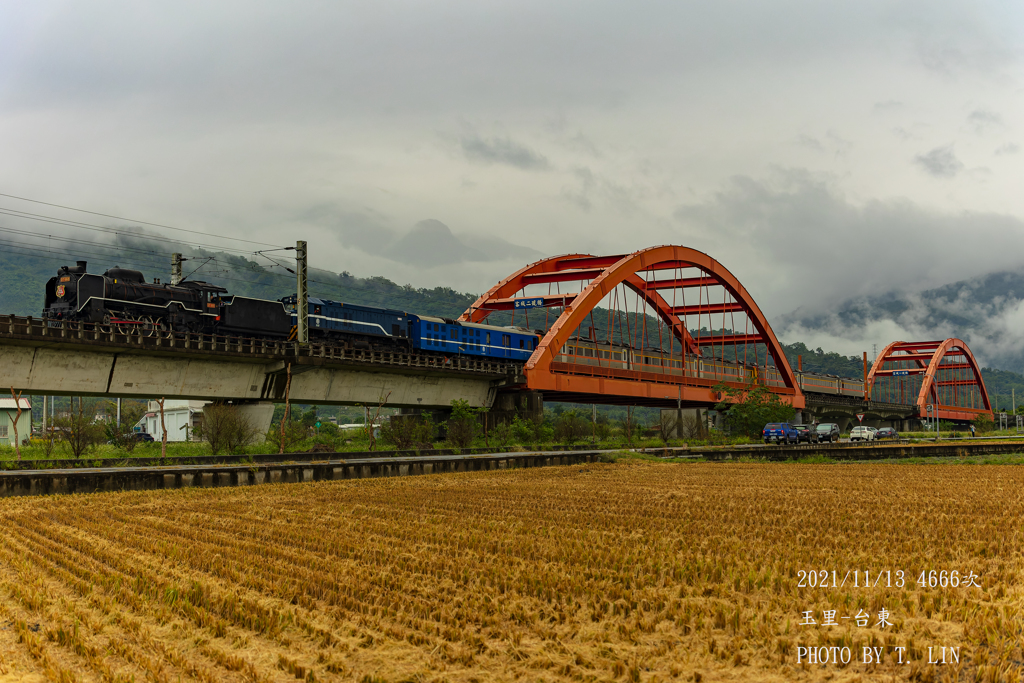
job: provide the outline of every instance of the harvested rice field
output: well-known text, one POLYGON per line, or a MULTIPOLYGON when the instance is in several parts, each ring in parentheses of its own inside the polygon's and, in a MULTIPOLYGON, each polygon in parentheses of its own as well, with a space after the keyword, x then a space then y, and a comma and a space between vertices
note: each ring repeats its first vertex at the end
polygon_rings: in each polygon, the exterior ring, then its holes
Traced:
POLYGON ((390 479, 1 500, 0 513, 0 679, 23 681, 545 681, 1020 680, 1022 663, 1022 543, 1024 539, 1024 469, 1012 466, 715 464, 668 464, 637 462, 390 479))

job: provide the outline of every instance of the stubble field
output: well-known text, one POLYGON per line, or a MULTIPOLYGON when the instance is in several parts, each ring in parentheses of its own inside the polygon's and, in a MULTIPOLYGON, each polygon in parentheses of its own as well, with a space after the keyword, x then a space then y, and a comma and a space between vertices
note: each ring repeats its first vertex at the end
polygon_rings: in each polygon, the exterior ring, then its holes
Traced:
POLYGON ((1024 469, 1007 466, 668 464, 630 463, 297 485, 0 500, 0 676, 6 680, 101 681, 364 681, 975 680, 1017 680, 1021 672, 1024 469), (974 572, 980 587, 918 586, 920 571, 974 572), (904 574, 904 587, 853 588, 849 571, 904 574), (848 665, 798 663, 800 649, 812 646, 853 653, 848 665), (834 571, 842 589, 799 587, 806 570, 834 571), (959 663, 932 665, 926 659, 941 646, 959 647, 959 663), (886 647, 882 665, 861 663, 863 647, 886 647), (824 610, 834 610, 838 626, 823 626, 824 610), (894 663, 896 646, 905 648, 905 664, 894 663), (871 616, 865 628, 855 623, 856 614, 871 616), (891 626, 875 625, 884 608, 891 626), (800 625, 810 611, 817 625, 800 625))

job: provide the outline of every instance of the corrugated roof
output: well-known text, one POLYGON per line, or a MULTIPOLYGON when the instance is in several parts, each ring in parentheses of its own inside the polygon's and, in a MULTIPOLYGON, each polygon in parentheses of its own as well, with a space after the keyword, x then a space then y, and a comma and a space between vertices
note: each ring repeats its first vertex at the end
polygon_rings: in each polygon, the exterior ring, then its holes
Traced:
MULTIPOLYGON (((17 410, 17 406, 13 398, 0 398, 0 409, 17 410)), ((20 405, 23 410, 31 410, 31 402, 26 398, 20 398, 20 405)))

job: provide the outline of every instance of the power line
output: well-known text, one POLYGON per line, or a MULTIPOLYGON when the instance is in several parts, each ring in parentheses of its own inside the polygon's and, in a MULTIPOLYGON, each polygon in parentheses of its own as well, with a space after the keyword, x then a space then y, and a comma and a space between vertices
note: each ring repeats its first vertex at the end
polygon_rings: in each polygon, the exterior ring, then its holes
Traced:
MULTIPOLYGON (((145 239, 174 244, 189 244, 180 240, 145 234, 139 234, 107 227, 66 219, 30 213, 8 208, 0 207, 0 214, 7 215, 18 218, 74 227, 82 228, 87 230, 139 239, 145 239)), ((223 251, 248 254, 252 253, 247 249, 238 249, 216 245, 193 243, 189 246, 195 246, 223 251)))
POLYGON ((6 197, 28 202, 105 217, 146 225, 185 232, 192 234, 196 234, 259 245, 277 247, 277 245, 238 238, 221 236, 202 231, 190 230, 171 226, 133 219, 97 212, 22 197, 4 193, 0 193, 0 196, 6 197))

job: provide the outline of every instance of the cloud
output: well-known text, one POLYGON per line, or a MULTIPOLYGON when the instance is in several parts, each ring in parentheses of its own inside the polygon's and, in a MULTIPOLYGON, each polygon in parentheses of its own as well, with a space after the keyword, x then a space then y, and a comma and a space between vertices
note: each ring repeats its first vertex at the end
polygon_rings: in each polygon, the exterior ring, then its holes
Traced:
POLYGON ((486 140, 476 135, 472 135, 461 138, 460 143, 466 158, 472 161, 491 164, 503 164, 526 170, 544 170, 549 168, 548 160, 542 155, 521 144, 514 141, 507 137, 495 137, 486 140))
POLYGON ((880 113, 896 111, 904 108, 904 104, 902 101, 894 100, 885 100, 887 101, 876 102, 873 107, 873 110, 880 113))
POLYGON ((831 176, 789 169, 761 179, 739 175, 708 198, 676 207, 674 240, 712 254, 739 278, 769 316, 784 314, 797 308, 800 318, 827 313, 849 298, 874 296, 894 291, 916 291, 997 271, 1024 267, 1024 221, 1012 216, 994 213, 933 210, 900 197, 856 202, 847 198, 831 176))
POLYGON ((1001 117, 997 113, 987 110, 979 109, 973 111, 969 114, 967 119, 969 124, 973 127, 975 131, 979 133, 983 132, 988 128, 996 126, 1001 126, 1003 122, 1001 117))
POLYGON ((951 146, 935 148, 924 154, 915 156, 915 162, 933 177, 942 178, 952 178, 964 169, 964 165, 955 155, 951 146))
POLYGON ((908 291, 894 291, 881 295, 848 299, 837 304, 831 312, 809 316, 796 314, 780 318, 773 327, 786 340, 799 340, 848 353, 878 347, 895 340, 908 341, 954 337, 964 339, 983 365, 1024 372, 1024 275, 1016 271, 1000 271, 931 289, 908 291))
POLYGON ((1010 155, 1016 154, 1020 152, 1020 145, 1013 143, 1006 143, 997 148, 994 152, 995 156, 1010 155))

